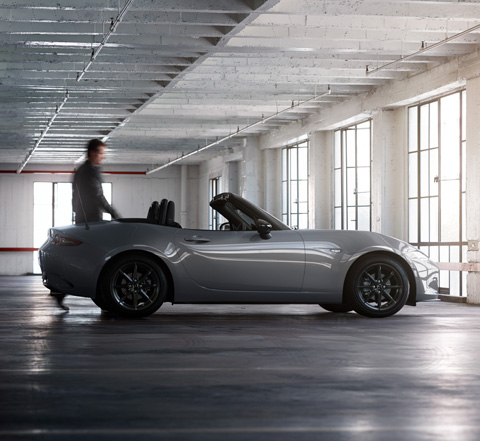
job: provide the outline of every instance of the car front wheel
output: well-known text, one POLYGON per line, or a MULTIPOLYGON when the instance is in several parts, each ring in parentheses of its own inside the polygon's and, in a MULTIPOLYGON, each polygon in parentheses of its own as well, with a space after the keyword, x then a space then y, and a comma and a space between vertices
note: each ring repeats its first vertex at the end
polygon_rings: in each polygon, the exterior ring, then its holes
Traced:
POLYGON ((134 317, 143 317, 153 314, 162 304, 165 298, 167 291, 167 279, 164 272, 157 262, 150 257, 138 254, 124 256, 114 261, 108 268, 104 274, 102 280, 102 296, 108 310, 119 314, 123 316, 134 317))
POLYGON ((371 256, 363 259, 356 264, 352 269, 346 284, 347 294, 355 311, 364 316, 380 318, 390 316, 398 312, 406 303, 409 293, 410 286, 407 275, 402 265, 392 258, 388 257, 371 256))

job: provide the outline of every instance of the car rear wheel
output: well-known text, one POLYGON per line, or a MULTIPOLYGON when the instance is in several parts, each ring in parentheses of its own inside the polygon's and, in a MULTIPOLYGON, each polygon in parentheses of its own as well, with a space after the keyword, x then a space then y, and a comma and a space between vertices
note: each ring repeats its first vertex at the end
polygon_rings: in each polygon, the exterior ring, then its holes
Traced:
POLYGON ((349 312, 353 310, 353 308, 351 305, 341 304, 320 304, 320 307, 330 312, 339 313, 344 313, 349 312))
POLYGON ((351 302, 354 310, 358 313, 365 316, 380 318, 390 316, 398 312, 406 303, 409 293, 410 286, 407 275, 402 265, 392 258, 386 257, 373 256, 362 259, 352 269, 349 275, 346 285, 347 295, 351 302))
POLYGON ((150 315, 157 311, 164 301, 167 291, 167 279, 162 268, 150 257, 138 254, 127 255, 113 262, 108 268, 104 274, 102 280, 102 294, 107 310, 129 317, 142 317, 150 315))

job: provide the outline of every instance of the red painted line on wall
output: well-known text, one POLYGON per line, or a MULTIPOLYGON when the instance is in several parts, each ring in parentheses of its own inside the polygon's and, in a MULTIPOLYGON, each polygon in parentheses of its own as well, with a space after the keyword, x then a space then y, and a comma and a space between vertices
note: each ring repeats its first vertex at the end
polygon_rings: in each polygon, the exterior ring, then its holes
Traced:
POLYGON ((31 252, 38 251, 38 248, 16 248, 10 247, 12 248, 0 248, 0 252, 31 252))
POLYGON ((458 263, 452 262, 441 262, 436 264, 438 266, 440 270, 453 271, 461 271, 476 272, 480 272, 480 263, 476 262, 469 262, 471 263, 465 262, 458 263))

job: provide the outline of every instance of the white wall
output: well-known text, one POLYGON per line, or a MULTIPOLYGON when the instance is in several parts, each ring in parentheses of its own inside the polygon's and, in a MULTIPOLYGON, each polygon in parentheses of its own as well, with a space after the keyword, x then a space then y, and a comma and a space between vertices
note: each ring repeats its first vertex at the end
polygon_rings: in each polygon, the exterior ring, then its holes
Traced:
MULTIPOLYGON (((72 182, 73 174, 0 174, 0 199, 1 203, 0 216, 0 248, 33 248, 33 192, 34 182, 72 182)), ((147 176, 143 175, 110 175, 106 173, 103 177, 105 182, 113 182, 112 204, 120 213, 122 217, 146 217, 150 205, 153 200, 170 199, 176 201, 180 201, 181 188, 180 183, 181 167, 171 167, 157 174, 147 176)), ((33 269, 33 257, 32 252, 0 252, 0 275, 14 275, 31 273, 33 269)), ((177 202, 176 207, 176 217, 179 217, 179 206, 177 202)), ((197 195, 193 194, 191 199, 196 201, 197 195)), ((196 216, 196 202, 194 212, 196 216)))

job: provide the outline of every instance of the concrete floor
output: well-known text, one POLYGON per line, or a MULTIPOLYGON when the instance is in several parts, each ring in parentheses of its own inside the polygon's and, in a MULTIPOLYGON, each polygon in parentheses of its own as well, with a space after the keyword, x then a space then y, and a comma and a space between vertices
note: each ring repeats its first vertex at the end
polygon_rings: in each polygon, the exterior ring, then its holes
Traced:
POLYGON ((137 320, 120 319, 103 313, 88 299, 68 297, 66 302, 71 308, 70 313, 63 313, 53 305, 38 276, 24 277, 0 277, 1 318, 0 331, 0 440, 9 440, 228 440, 323 440, 444 440, 467 441, 480 439, 480 307, 442 302, 436 302, 405 308, 396 316, 385 319, 369 319, 353 314, 332 314, 314 306, 220 306, 164 305, 153 317, 137 320))

